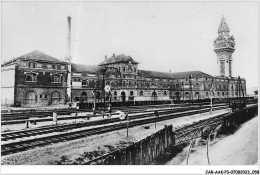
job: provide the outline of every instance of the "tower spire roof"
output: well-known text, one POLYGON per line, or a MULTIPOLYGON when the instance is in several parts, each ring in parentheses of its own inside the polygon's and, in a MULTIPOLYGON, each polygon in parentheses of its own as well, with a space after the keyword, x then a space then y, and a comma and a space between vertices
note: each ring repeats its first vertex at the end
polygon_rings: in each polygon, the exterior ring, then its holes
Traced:
POLYGON ((229 28, 225 20, 224 16, 222 16, 221 22, 219 26, 218 33, 225 32, 229 32, 229 28))

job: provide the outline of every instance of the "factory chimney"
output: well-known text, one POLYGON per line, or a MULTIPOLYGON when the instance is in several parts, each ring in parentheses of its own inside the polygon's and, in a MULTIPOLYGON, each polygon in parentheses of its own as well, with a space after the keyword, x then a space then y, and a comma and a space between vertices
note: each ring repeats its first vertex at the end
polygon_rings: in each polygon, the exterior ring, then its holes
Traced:
POLYGON ((65 61, 68 63, 68 67, 67 82, 67 98, 68 96, 67 100, 68 102, 72 102, 71 95, 71 78, 72 74, 71 69, 71 59, 72 61, 71 56, 71 18, 69 15, 67 18, 68 23, 68 27, 67 44, 67 52, 65 61))
POLYGON ((66 60, 67 62, 71 62, 71 18, 69 15, 67 18, 68 22, 68 26, 67 41, 67 49, 66 60))

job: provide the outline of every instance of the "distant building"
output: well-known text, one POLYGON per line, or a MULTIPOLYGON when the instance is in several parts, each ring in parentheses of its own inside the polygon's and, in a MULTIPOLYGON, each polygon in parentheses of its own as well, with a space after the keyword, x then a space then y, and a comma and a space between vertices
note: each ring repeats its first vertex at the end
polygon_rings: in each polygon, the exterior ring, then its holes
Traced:
POLYGON ((6 104, 20 106, 41 106, 55 104, 65 104, 67 86, 66 82, 67 76, 67 63, 60 60, 51 56, 45 54, 36 50, 32 52, 21 56, 4 63, 1 68, 2 75, 1 90, 2 90, 1 97, 1 103, 6 104))
POLYGON ((238 77, 232 77, 232 54, 234 51, 235 42, 233 36, 229 37, 229 28, 224 18, 222 18, 218 31, 219 36, 214 42, 214 50, 217 55, 217 59, 220 70, 220 76, 213 76, 200 71, 174 72, 163 72, 144 70, 138 70, 138 61, 129 56, 123 54, 117 55, 113 54, 110 58, 106 58, 97 66, 70 63, 70 26, 71 18, 68 18, 69 29, 68 38, 68 46, 69 54, 67 54, 69 61, 65 62, 37 51, 18 57, 2 65, 2 104, 20 104, 23 106, 48 105, 63 104, 69 101, 70 97, 72 102, 78 102, 80 101, 92 103, 94 100, 94 90, 97 102, 108 101, 120 102, 131 101, 156 101, 179 100, 187 100, 206 99, 211 97, 220 99, 237 97, 239 90, 246 96, 246 80, 241 77, 241 86, 238 86, 238 77), (104 88, 107 84, 111 87, 111 98, 107 98, 109 94, 104 92, 104 88))
MULTIPOLYGON (((123 54, 119 55, 114 54, 109 59, 105 55, 105 60, 99 64, 99 66, 76 65, 74 64, 72 72, 72 100, 75 101, 82 99, 89 102, 93 102, 93 90, 97 89, 99 99, 102 100, 104 95, 103 92, 103 73, 104 77, 105 85, 110 85, 111 89, 112 101, 145 101, 168 100, 176 99, 177 100, 189 100, 210 98, 211 94, 214 98, 230 98, 238 96, 238 77, 232 77, 232 54, 234 51, 235 42, 233 36, 229 37, 229 28, 224 18, 222 18, 218 31, 219 36, 214 42, 214 50, 216 53, 220 71, 220 76, 214 76, 198 71, 178 72, 174 73, 168 72, 162 72, 143 70, 138 70, 138 62, 131 57, 123 54), (105 74, 103 70, 107 70, 105 74), (214 90, 213 95, 212 90, 214 90)), ((241 85, 239 89, 245 96, 246 94, 246 80, 241 77, 241 85)))

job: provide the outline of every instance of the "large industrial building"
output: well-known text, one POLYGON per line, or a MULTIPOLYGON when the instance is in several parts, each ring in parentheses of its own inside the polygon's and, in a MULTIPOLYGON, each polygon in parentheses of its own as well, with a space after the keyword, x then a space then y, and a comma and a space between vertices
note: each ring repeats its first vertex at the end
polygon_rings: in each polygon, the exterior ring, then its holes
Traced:
POLYGON ((1 94, 2 105, 31 106, 39 106, 61 104, 65 104, 68 102, 75 102, 82 101, 92 103, 95 99, 98 103, 104 100, 125 102, 128 101, 159 101, 204 99, 212 97, 215 98, 223 98, 236 97, 239 89, 246 96, 246 80, 243 78, 239 79, 232 76, 232 54, 235 49, 235 44, 234 37, 229 35, 229 28, 224 18, 222 18, 218 31, 219 36, 214 42, 214 50, 217 55, 217 59, 219 68, 219 76, 213 76, 200 71, 178 72, 160 72, 145 70, 138 70, 139 61, 134 58, 123 54, 119 55, 114 54, 110 57, 105 56, 104 60, 95 66, 71 63, 70 50, 70 26, 71 18, 68 16, 68 24, 69 28, 68 39, 68 47, 67 60, 63 61, 38 51, 34 51, 28 54, 23 55, 2 64, 2 96, 1 94), (108 94, 104 90, 104 85, 109 85, 111 90, 108 94), (239 81, 241 80, 241 86, 239 81))
POLYGON ((2 89, 1 95, 2 105, 5 104, 20 106, 36 106, 53 105, 63 103, 65 103, 67 88, 67 75, 68 63, 55 58, 36 50, 30 53, 23 55, 4 63, 1 68, 2 76, 1 91, 2 89))

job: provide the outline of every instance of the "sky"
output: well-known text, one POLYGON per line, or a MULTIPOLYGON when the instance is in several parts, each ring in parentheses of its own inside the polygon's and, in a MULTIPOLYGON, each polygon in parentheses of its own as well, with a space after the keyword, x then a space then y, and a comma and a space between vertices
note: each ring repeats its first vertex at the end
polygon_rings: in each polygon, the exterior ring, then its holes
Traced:
POLYGON ((1 64, 3 62, 30 52, 34 50, 38 50, 52 56, 59 58, 65 58, 67 49, 67 15, 72 17, 71 45, 72 57, 73 62, 84 64, 96 65, 103 61, 105 56, 111 57, 113 53, 129 55, 134 59, 139 62, 139 69, 167 72, 170 70, 173 72, 177 72, 198 70, 213 75, 219 75, 216 55, 213 50, 213 42, 218 36, 217 31, 223 14, 230 29, 230 35, 234 36, 236 44, 235 46, 236 50, 233 54, 233 76, 240 76, 246 78, 247 82, 247 87, 258 86, 259 62, 259 23, 259 14, 257 2, 2 2, 1 53, 1 64))

